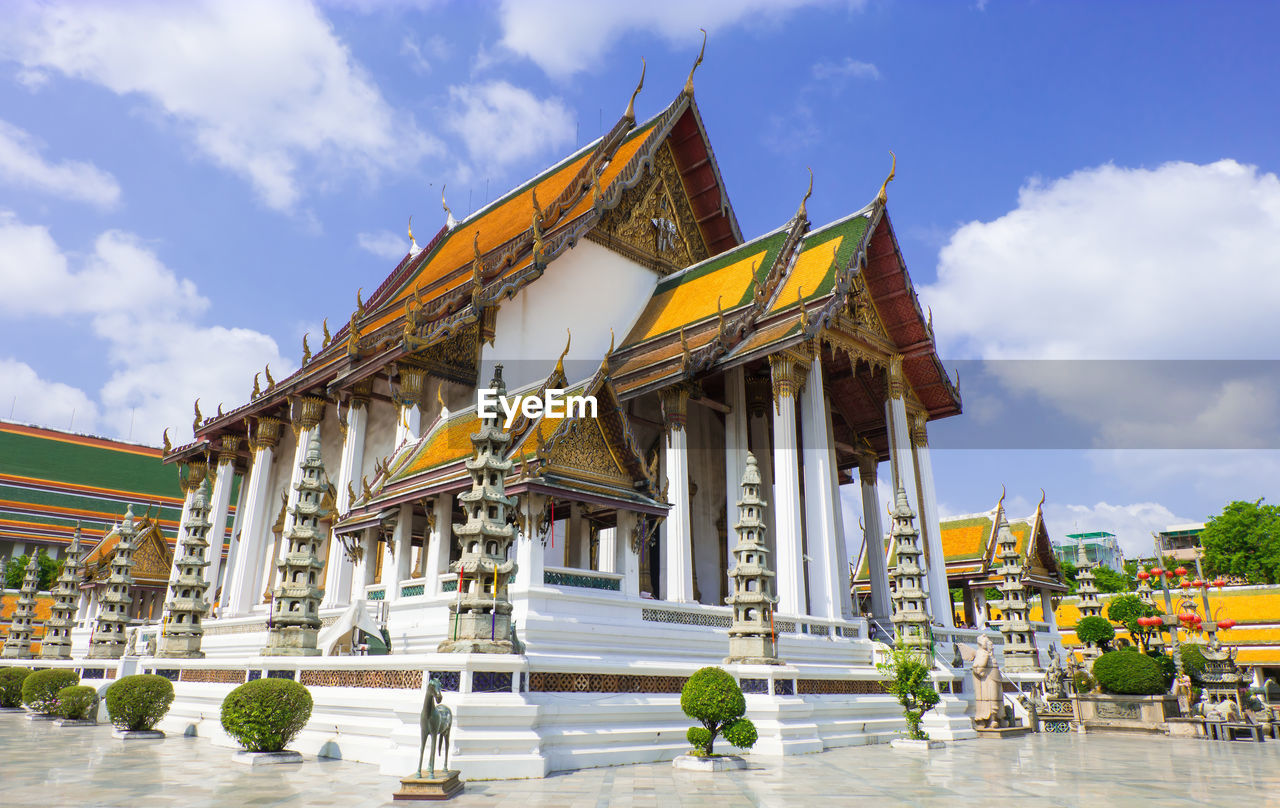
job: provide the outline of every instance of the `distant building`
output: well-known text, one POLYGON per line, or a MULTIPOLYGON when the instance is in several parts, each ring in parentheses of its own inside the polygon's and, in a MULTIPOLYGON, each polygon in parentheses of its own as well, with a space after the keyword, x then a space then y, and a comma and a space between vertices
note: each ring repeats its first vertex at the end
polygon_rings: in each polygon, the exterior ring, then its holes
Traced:
POLYGON ((1075 564, 1078 556, 1078 549, 1082 544, 1090 562, 1107 567, 1119 573, 1123 573, 1125 560, 1123 552, 1115 535, 1109 532, 1100 531, 1065 535, 1064 540, 1054 543, 1054 553, 1058 560, 1075 564))
POLYGON ((1201 545, 1200 537, 1205 527, 1205 523, 1186 523, 1188 524, 1172 525, 1154 535, 1158 557, 1163 558, 1173 558, 1181 562, 1193 562, 1201 545))

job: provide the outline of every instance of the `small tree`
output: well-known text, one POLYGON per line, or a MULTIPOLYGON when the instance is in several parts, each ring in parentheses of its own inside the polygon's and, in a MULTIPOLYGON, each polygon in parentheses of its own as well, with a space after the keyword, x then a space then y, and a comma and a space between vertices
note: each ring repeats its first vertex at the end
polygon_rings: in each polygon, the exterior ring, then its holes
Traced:
POLYGON ((1080 618, 1075 628, 1077 636, 1082 642, 1091 643, 1106 650, 1115 636, 1115 629, 1105 618, 1094 616, 1080 618))
POLYGON ((890 650, 889 662, 878 664, 879 671, 889 677, 881 682, 885 690, 895 696, 902 707, 907 724, 908 737, 913 740, 928 740, 928 735, 920 728, 924 714, 939 703, 940 696, 932 684, 930 677, 930 665, 925 651, 900 645, 890 650))
POLYGON ((752 722, 744 717, 746 709, 745 698, 738 683, 725 671, 717 667, 704 667, 693 674, 685 684, 681 694, 681 707, 685 714, 701 723, 702 727, 691 727, 687 733, 687 739, 703 756, 712 756, 714 742, 721 733, 735 747, 746 749, 754 745, 757 738, 757 732, 752 722))
POLYGON ((1107 606, 1107 618, 1113 622, 1121 624, 1146 652, 1151 635, 1157 629, 1142 626, 1137 622, 1139 618, 1152 617, 1160 614, 1159 610, 1144 601, 1136 594, 1124 594, 1111 599, 1107 606))
POLYGON ((1227 505, 1220 514, 1209 519, 1200 537, 1205 553, 1206 574, 1239 576, 1254 584, 1280 582, 1280 506, 1266 504, 1260 499, 1254 502, 1234 501, 1227 505))

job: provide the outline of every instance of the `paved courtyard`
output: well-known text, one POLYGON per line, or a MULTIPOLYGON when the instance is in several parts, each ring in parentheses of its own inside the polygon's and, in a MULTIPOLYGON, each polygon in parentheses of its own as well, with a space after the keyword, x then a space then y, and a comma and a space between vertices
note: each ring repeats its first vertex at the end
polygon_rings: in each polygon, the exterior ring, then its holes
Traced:
MULTIPOLYGON (((1280 744, 1210 743, 1195 740, 1074 734, 1033 736, 1011 741, 966 741, 926 756, 897 752, 885 746, 857 747, 783 759, 757 758, 748 772, 714 775, 675 772, 669 764, 625 766, 554 775, 542 780, 476 782, 451 805, 513 808, 622 806, 626 808, 868 805, 877 808, 920 805, 971 806, 1005 804, 1017 806, 1210 805, 1229 808, 1280 805, 1280 744)), ((110 727, 60 728, 11 713, 0 713, 0 806, 182 806, 386 806, 399 781, 378 774, 375 766, 309 758, 301 765, 264 767, 254 771, 230 761, 232 752, 197 738, 171 737, 159 742, 123 742, 110 738, 110 727)))

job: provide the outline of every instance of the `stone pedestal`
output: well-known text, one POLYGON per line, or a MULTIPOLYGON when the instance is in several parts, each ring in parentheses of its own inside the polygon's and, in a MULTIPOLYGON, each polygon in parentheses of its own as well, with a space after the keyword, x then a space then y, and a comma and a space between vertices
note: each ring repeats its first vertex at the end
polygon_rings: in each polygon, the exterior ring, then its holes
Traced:
POLYGON ((1204 721, 1199 718, 1189 718, 1173 717, 1166 719, 1167 734, 1173 737, 1206 737, 1204 721))
POLYGON ((26 715, 27 720, 35 722, 42 721, 52 721, 59 718, 59 716, 53 714, 35 713, 33 712, 26 715))
POLYGON ((704 772, 717 772, 747 768, 747 763, 742 757, 734 755, 723 755, 708 757, 689 755, 678 755, 673 761, 673 767, 680 770, 704 772))
POLYGON ((473 653, 510 654, 515 653, 514 644, 510 641, 511 633, 511 604, 499 602, 496 618, 490 613, 465 611, 457 615, 451 614, 448 628, 450 639, 455 633, 455 619, 457 623, 456 633, 458 640, 447 639, 440 644, 437 650, 442 653, 473 653))
POLYGON ((1040 714, 1042 731, 1049 733, 1066 733, 1072 731, 1076 722, 1076 718, 1072 700, 1068 698, 1050 698, 1045 700, 1046 705, 1045 711, 1040 714))
POLYGON ((930 740, 915 740, 903 738, 898 738, 890 741, 891 748, 904 751, 927 752, 944 748, 945 746, 944 741, 930 740))
POLYGON ((459 778, 459 770, 448 770, 438 774, 434 777, 406 777, 401 779, 402 787, 393 794, 393 799, 410 801, 449 800, 463 790, 465 784, 459 778))
POLYGON ((259 752, 239 751, 232 757, 235 762, 253 767, 278 764, 295 764, 303 762, 302 754, 288 749, 277 752, 259 752))
POLYGON ((160 740, 164 739, 165 735, 164 731, 154 730, 125 730, 117 729, 112 733, 112 737, 118 739, 126 741, 145 740, 160 740))
POLYGON ((1178 716, 1177 699, 1171 695, 1155 696, 1141 696, 1086 694, 1077 697, 1078 716, 1086 732, 1120 732, 1162 734, 1166 732, 1166 716, 1178 716))
POLYGON ((1031 733, 1031 728, 1027 726, 1019 726, 1015 727, 987 728, 975 728, 979 739, 1001 739, 1019 737, 1031 733))
POLYGON ((55 725, 59 727, 73 727, 96 726, 98 722, 91 719, 72 719, 62 718, 55 721, 55 725))

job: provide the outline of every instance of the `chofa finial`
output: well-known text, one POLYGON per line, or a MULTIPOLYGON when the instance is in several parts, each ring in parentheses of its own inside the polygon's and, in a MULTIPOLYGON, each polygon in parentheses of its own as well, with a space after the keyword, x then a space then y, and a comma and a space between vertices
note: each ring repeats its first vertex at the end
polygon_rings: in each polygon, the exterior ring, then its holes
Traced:
POLYGON ((878 203, 883 207, 887 202, 887 187, 888 183, 894 180, 896 172, 896 155, 891 150, 891 170, 884 182, 876 198, 878 203))
POLYGON ((441 196, 441 201, 443 209, 446 213, 446 228, 451 229, 456 226, 457 222, 450 208, 447 203, 445 196, 445 190, 448 185, 442 185, 441 196))
POLYGON ((567 333, 567 338, 566 345, 559 358, 556 365, 556 371, 562 375, 564 375, 564 360, 570 349, 572 336, 570 329, 566 329, 567 333))
POLYGON ((796 219, 807 218, 807 200, 811 197, 813 189, 813 173, 811 167, 808 168, 809 176, 809 182, 808 187, 802 199, 796 214, 796 219))
POLYGON ((642 56, 642 72, 638 83, 630 98, 628 105, 623 117, 633 122, 635 122, 635 115, 634 102, 639 93, 643 88, 647 65, 644 58, 642 56))
POLYGON ((707 39, 707 33, 705 28, 700 28, 703 34, 703 40, 700 52, 688 76, 683 92, 691 97, 694 93, 693 77, 696 70, 703 60, 705 53, 705 47, 707 39))
POLYGON ((410 255, 416 255, 421 249, 417 244, 412 229, 412 216, 409 216, 408 225, 408 235, 410 242, 410 249, 409 251, 410 255))

